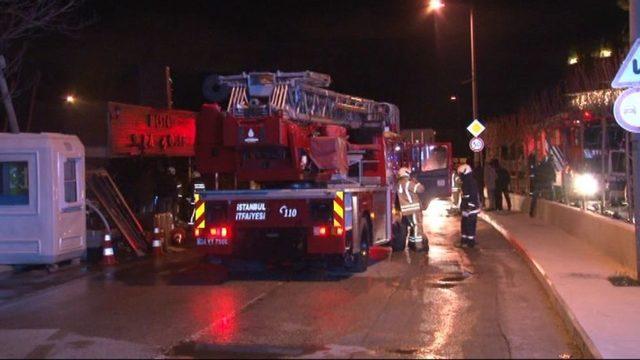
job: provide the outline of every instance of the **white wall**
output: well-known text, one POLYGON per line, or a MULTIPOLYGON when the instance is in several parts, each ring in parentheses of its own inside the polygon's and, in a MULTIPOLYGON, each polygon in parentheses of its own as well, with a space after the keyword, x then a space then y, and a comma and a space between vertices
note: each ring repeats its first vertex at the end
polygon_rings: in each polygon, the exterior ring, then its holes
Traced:
MULTIPOLYGON (((634 277, 637 273, 635 230, 633 225, 617 220, 555 202, 539 199, 536 208, 535 217, 548 224, 553 225, 572 235, 585 241, 600 252, 608 256, 621 265, 625 272, 634 277)), ((530 198, 521 195, 511 194, 513 209, 528 213, 530 208, 530 198)))

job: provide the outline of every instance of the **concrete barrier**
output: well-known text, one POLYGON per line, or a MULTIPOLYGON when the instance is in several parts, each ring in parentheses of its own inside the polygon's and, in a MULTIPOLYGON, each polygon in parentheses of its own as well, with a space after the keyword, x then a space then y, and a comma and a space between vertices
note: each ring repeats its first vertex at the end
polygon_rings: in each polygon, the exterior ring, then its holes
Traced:
MULTIPOLYGON (((604 254, 620 265, 620 272, 635 278, 637 274, 637 266, 635 236, 635 230, 633 225, 617 220, 602 216, 598 214, 551 201, 539 199, 536 208, 535 217, 547 224, 553 225, 573 236, 582 239, 599 252, 604 254)), ((529 212, 531 201, 529 197, 515 194, 511 194, 513 209, 524 212, 529 212)))

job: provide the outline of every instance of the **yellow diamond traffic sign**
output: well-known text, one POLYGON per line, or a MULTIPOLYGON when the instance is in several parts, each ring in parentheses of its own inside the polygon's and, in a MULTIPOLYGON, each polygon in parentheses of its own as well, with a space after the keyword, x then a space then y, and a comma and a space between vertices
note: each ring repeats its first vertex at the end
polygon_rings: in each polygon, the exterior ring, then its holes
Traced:
POLYGON ((467 129, 474 137, 478 137, 486 128, 479 120, 475 119, 467 128, 467 129))

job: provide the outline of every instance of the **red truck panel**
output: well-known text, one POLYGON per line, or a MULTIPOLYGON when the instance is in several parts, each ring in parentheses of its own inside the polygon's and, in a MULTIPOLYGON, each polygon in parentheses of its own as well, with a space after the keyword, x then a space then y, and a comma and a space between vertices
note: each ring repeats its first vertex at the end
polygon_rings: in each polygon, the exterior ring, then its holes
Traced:
POLYGON ((230 148, 222 147, 223 139, 223 123, 225 116, 217 104, 204 104, 196 122, 195 165, 197 170, 207 178, 211 178, 214 173, 234 173, 236 170, 236 153, 230 148))

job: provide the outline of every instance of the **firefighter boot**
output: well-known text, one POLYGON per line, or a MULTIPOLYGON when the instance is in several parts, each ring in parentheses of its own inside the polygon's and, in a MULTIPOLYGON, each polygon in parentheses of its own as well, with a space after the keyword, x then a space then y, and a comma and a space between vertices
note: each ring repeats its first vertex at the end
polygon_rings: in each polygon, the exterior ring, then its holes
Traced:
POLYGON ((418 252, 428 251, 428 245, 425 244, 425 242, 422 237, 410 237, 409 240, 409 246, 410 250, 418 252))
POLYGON ((408 244, 408 248, 412 251, 416 251, 416 245, 415 241, 411 238, 409 238, 408 244))

